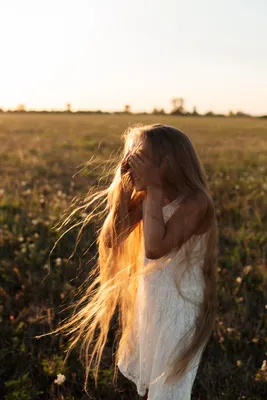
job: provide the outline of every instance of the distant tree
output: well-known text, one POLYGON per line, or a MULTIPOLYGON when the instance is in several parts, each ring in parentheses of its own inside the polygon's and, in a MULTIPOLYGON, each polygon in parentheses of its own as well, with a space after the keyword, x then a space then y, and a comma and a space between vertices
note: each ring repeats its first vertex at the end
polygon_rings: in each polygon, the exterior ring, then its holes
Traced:
POLYGON ((26 109, 24 104, 19 104, 16 109, 17 112, 26 112, 26 109))
POLYGON ((184 99, 182 98, 178 98, 174 97, 171 101, 172 102, 173 110, 172 108, 171 114, 179 115, 183 115, 185 111, 184 108, 184 99))
POLYGON ((236 114, 237 117, 251 117, 251 115, 243 112, 242 111, 238 111, 236 114))
POLYGON ((198 116, 199 114, 197 111, 196 105, 195 107, 194 105, 192 115, 194 116, 198 116))
POLYGON ((70 103, 66 103, 66 112, 72 112, 71 108, 71 104, 70 103))
POLYGON ((1 107, 0 109, 0 113, 3 113, 4 111, 1 107))
POLYGON ((131 106, 129 105, 125 105, 124 108, 124 113, 131 113, 131 106))
POLYGON ((230 110, 228 114, 229 117, 251 117, 251 115, 243 112, 241 111, 237 111, 239 112, 234 113, 230 110))
POLYGON ((215 115, 212 111, 208 111, 205 115, 206 116, 215 116, 215 115))
POLYGON ((165 110, 163 108, 161 109, 154 108, 152 112, 152 114, 158 115, 162 115, 165 114, 165 110))

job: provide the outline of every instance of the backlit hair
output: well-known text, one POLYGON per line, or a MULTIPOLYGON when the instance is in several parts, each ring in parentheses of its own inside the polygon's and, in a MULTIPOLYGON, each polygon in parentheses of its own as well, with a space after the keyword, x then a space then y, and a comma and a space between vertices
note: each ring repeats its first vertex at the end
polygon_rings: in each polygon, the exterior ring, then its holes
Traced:
MULTIPOLYGON (((121 163, 128 151, 135 151, 143 140, 148 140, 152 147, 154 162, 159 165, 164 155, 168 155, 169 169, 166 179, 166 184, 177 190, 177 193, 204 193, 208 201, 207 212, 200 226, 205 223, 208 228, 205 238, 205 252, 203 262, 198 268, 202 268, 205 283, 203 300, 199 305, 199 312, 194 326, 189 327, 184 339, 188 338, 183 347, 183 351, 178 352, 168 375, 168 382, 175 383, 185 374, 195 354, 206 346, 214 327, 217 302, 217 225, 214 204, 210 195, 204 169, 189 137, 183 132, 171 126, 159 124, 145 125, 137 124, 126 129, 122 136, 124 147, 114 171, 112 183, 107 188, 90 191, 79 211, 91 210, 83 219, 81 229, 77 238, 80 238, 81 230, 89 223, 101 223, 97 235, 98 258, 88 277, 87 288, 75 305, 75 313, 57 329, 48 334, 61 333, 70 336, 67 357, 71 349, 82 339, 81 353, 84 357, 86 376, 84 387, 86 394, 89 373, 92 363, 95 367, 94 374, 96 384, 102 354, 107 340, 112 318, 115 317, 117 324, 116 338, 115 365, 122 356, 127 360, 136 347, 131 335, 139 276, 165 267, 153 259, 145 268, 143 264, 142 240, 143 234, 143 221, 141 220, 122 243, 117 243, 118 235, 122 233, 116 231, 116 222, 119 214, 123 223, 122 232, 129 221, 129 210, 121 205, 120 198, 122 190, 121 163), (110 238, 111 247, 107 247, 107 237, 110 238)), ((147 196, 145 191, 136 191, 133 185, 129 187, 132 191, 129 209, 135 207, 147 196)), ((190 268, 190 250, 196 241, 194 234, 183 246, 187 268, 190 268)), ((179 286, 179 280, 176 276, 175 281, 178 293, 184 297, 179 286)), ((62 228, 70 219, 70 215, 58 229, 62 228)), ((115 378, 117 370, 115 367, 115 378)))

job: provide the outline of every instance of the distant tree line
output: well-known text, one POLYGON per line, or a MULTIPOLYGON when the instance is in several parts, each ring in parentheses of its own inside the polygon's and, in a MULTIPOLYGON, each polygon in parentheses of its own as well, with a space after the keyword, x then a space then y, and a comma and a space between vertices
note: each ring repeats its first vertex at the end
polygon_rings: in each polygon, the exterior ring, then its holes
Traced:
POLYGON ((267 115, 263 115, 258 117, 255 117, 247 113, 240 111, 235 113, 230 110, 228 114, 223 114, 215 113, 211 110, 203 114, 198 113, 196 106, 194 106, 192 112, 185 109, 184 104, 184 99, 182 98, 175 97, 171 100, 172 106, 171 112, 167 112, 162 108, 155 108, 150 112, 132 112, 129 104, 125 105, 123 110, 110 112, 101 110, 82 110, 72 111, 71 103, 66 103, 66 107, 65 110, 37 110, 31 109, 27 110, 25 104, 19 104, 16 109, 12 110, 0 108, 0 113, 31 113, 42 114, 47 113, 58 114, 62 114, 66 113, 71 114, 106 114, 115 115, 120 114, 143 115, 175 115, 179 116, 208 117, 239 117, 262 118, 267 119, 267 115))

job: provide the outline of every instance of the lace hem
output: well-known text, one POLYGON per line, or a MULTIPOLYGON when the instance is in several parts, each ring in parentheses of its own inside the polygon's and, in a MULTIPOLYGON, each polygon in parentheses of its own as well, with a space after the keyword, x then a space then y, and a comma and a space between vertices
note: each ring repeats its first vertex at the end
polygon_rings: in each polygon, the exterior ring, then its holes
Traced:
POLYGON ((118 363, 117 365, 119 369, 124 376, 130 380, 136 385, 138 394, 143 397, 146 393, 146 392, 148 389, 147 385, 143 382, 137 377, 129 372, 126 368, 124 368, 123 364, 118 363))

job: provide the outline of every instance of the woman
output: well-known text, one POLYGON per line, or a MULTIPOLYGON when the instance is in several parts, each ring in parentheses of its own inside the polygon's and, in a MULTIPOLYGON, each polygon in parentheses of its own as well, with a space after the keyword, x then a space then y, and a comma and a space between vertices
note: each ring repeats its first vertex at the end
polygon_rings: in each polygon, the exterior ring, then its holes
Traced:
MULTIPOLYGON (((121 161, 117 165, 113 180, 109 187, 89 196, 84 203, 87 208, 102 197, 106 200, 105 217, 97 238, 99 256, 97 265, 93 269, 89 277, 97 275, 77 305, 86 304, 63 325, 54 332, 65 331, 72 333, 72 340, 69 351, 83 335, 83 344, 81 351, 85 350, 86 370, 85 391, 91 364, 96 355, 96 379, 103 350, 106 343, 112 316, 117 316, 118 326, 116 337, 120 337, 115 355, 115 363, 123 374, 136 384, 138 394, 150 400, 167 400, 190 399, 192 387, 203 352, 214 327, 217 298, 217 228, 215 211, 202 164, 188 135, 174 127, 160 124, 146 125, 138 124, 127 129, 123 136, 125 142, 121 161), (95 335, 97 340, 92 346, 95 335)), ((85 219, 83 226, 98 215, 95 208, 85 219)))

